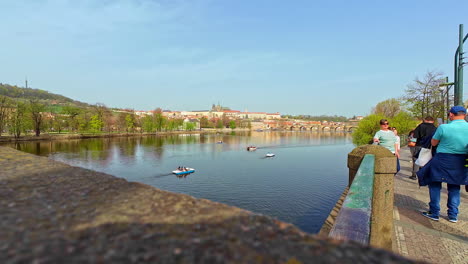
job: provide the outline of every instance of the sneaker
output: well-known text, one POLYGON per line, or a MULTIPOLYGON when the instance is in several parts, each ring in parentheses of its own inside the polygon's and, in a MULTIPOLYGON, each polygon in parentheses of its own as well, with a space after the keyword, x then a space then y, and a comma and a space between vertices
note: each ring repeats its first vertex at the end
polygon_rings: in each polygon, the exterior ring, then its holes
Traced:
POLYGON ((422 215, 430 219, 435 221, 439 221, 439 216, 433 214, 429 211, 427 212, 422 212, 422 215))
POLYGON ((458 221, 457 217, 449 216, 448 218, 448 222, 449 221, 453 223, 457 223, 458 221))
POLYGON ((418 178, 415 176, 409 176, 410 179, 415 180, 418 178))

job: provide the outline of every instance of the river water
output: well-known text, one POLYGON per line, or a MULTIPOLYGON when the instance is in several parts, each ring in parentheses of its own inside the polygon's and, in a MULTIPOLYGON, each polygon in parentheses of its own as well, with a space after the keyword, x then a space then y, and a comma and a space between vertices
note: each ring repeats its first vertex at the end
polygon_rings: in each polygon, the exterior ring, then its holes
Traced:
POLYGON ((23 151, 43 156, 72 165, 107 173, 133 181, 144 183, 168 191, 187 194, 196 197, 223 203, 273 217, 283 221, 293 223, 304 231, 314 233, 319 231, 326 218, 347 184, 348 175, 346 155, 354 148, 350 133, 330 132, 289 132, 235 132, 223 134, 186 134, 159 136, 108 138, 44 142, 28 142, 7 145, 23 151), (179 166, 194 167, 196 172, 185 177, 178 178, 170 172, 179 166), (256 151, 245 151, 250 144, 259 147, 256 151), (264 154, 272 152, 277 156, 267 159, 264 154))

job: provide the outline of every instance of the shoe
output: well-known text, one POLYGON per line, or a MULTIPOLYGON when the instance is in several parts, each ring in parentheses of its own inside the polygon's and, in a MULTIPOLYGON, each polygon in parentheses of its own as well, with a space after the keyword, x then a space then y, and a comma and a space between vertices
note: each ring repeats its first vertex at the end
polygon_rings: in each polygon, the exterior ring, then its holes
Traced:
POLYGON ((448 222, 449 221, 453 223, 457 223, 458 221, 457 217, 449 216, 448 218, 448 222))
POLYGON ((413 180, 416 180, 418 178, 415 176, 410 176, 409 178, 413 180))
POLYGON ((435 221, 439 221, 439 216, 437 216, 433 214, 429 211, 427 212, 422 212, 422 215, 430 219, 435 221))

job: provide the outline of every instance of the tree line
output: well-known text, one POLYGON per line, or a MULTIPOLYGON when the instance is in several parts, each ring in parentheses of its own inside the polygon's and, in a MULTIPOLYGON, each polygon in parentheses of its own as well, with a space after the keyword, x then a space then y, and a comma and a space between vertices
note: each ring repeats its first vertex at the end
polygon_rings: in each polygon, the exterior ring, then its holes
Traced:
MULTIPOLYGON (((391 127, 396 127, 400 135, 403 135, 402 139, 426 117, 431 115, 438 124, 438 120, 446 121, 447 115, 447 111, 454 103, 451 92, 446 85, 446 79, 442 72, 428 71, 422 78, 416 77, 407 87, 404 94, 401 97, 388 99, 378 103, 371 111, 371 115, 367 116, 359 123, 358 127, 353 134, 353 143, 358 145, 368 144, 376 132, 380 130, 379 119, 388 119, 391 127)), ((464 106, 468 106, 468 101, 466 101, 464 106)))
POLYGON ((53 133, 107 133, 124 132, 128 133, 143 132, 149 133, 162 131, 185 130, 193 130, 197 128, 196 122, 187 122, 182 119, 169 119, 162 114, 162 110, 159 108, 155 110, 153 115, 148 115, 141 117, 137 116, 133 110, 122 110, 116 111, 110 109, 104 105, 99 103, 88 107, 80 107, 73 105, 65 105, 58 107, 53 107, 47 102, 37 99, 21 100, 17 100, 4 96, 0 96, 0 137, 4 134, 12 135, 17 138, 23 135, 32 133, 37 136, 44 132, 53 133), (51 109, 55 109, 55 112, 50 112, 51 109))

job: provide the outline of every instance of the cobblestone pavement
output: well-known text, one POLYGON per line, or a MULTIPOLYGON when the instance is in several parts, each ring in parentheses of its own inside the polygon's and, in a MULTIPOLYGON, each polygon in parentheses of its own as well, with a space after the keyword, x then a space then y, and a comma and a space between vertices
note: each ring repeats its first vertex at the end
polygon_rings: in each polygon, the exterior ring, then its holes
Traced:
MULTIPOLYGON (((139 183, 134 183, 109 175, 68 165, 0 146, 0 263, 197 263, 365 263, 413 263, 417 261, 407 259, 387 251, 362 246, 355 243, 338 241, 319 237, 304 233, 292 225, 237 208, 185 195, 167 192, 139 183)), ((442 237, 452 241, 451 237, 442 237)))
POLYGON ((421 211, 428 211, 429 195, 427 186, 423 187, 419 187, 417 180, 410 179, 412 165, 409 148, 403 148, 400 161, 402 168, 395 178, 394 229, 395 232, 393 245, 394 251, 404 256, 414 259, 422 260, 434 263, 451 263, 468 264, 468 194, 462 186, 461 195, 461 201, 459 218, 457 223, 452 223, 447 220, 446 210, 447 192, 445 183, 443 185, 441 199, 441 214, 440 221, 433 221, 421 215, 421 211))

